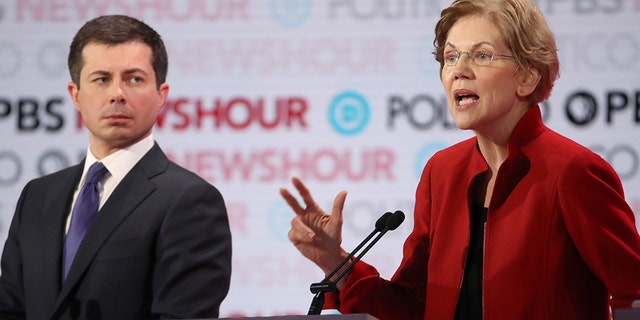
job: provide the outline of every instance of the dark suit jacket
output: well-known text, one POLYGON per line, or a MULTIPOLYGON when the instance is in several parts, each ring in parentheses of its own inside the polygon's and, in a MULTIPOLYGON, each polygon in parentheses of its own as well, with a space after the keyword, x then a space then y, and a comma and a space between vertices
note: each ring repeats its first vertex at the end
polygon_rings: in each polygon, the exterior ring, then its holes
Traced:
POLYGON ((73 192, 81 177, 83 163, 31 181, 25 187, 19 199, 2 256, 0 283, 0 318, 56 319, 142 319, 162 317, 173 318, 189 317, 194 318, 217 317, 220 304, 229 290, 231 267, 231 235, 224 201, 217 189, 199 177, 170 161, 156 144, 132 169, 121 182, 101 209, 81 243, 65 283, 61 284, 61 256, 65 224, 71 205, 73 192))

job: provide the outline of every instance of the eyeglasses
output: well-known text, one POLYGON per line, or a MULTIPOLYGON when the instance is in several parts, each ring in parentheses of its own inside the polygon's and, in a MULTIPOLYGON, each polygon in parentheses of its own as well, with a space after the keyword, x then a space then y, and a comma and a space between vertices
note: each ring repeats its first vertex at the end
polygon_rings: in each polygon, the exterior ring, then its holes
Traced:
POLYGON ((514 59, 515 57, 507 55, 498 54, 489 52, 479 51, 449 51, 444 53, 444 64, 448 66, 456 66, 462 54, 466 54, 468 59, 478 66, 489 66, 496 57, 508 59, 514 59))

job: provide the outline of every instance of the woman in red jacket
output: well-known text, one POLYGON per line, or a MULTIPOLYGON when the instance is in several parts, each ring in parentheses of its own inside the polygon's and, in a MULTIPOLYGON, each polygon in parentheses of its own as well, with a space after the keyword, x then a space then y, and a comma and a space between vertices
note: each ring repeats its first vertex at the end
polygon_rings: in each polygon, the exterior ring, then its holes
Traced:
MULTIPOLYGON (((640 240, 632 211, 625 200, 620 180, 610 165, 590 150, 552 131, 543 124, 538 104, 548 98, 559 71, 555 40, 541 12, 529 0, 458 0, 443 11, 435 29, 435 52, 450 111, 458 128, 474 130, 475 136, 439 152, 427 162, 417 189, 414 216, 414 229, 405 242, 403 260, 391 280, 382 279, 373 267, 361 261, 337 285, 340 290, 336 300, 342 313, 368 313, 381 319, 559 319, 608 319, 610 300, 640 299, 640 240)), ((302 253, 329 274, 348 254, 341 247, 342 210, 347 192, 337 194, 331 215, 325 214, 299 179, 292 181, 304 201, 304 207, 284 188, 280 192, 296 214, 288 237, 302 253)))

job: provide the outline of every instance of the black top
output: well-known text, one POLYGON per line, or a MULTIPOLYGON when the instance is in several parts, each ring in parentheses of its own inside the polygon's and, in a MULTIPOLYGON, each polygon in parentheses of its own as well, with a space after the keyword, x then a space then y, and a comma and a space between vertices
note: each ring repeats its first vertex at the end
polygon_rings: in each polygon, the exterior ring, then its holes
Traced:
POLYGON ((483 261, 484 237, 484 225, 487 219, 487 213, 488 209, 478 205, 474 205, 471 210, 470 219, 470 238, 465 267, 463 280, 454 318, 456 320, 482 320, 482 295, 483 261))

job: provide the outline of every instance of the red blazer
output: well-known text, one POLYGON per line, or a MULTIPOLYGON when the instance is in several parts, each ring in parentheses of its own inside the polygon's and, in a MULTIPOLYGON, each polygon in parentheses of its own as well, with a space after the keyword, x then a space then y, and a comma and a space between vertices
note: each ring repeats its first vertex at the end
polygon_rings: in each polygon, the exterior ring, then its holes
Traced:
MULTIPOLYGON (((609 318, 609 296, 618 299, 640 298, 640 239, 631 209, 625 200, 621 183, 613 168, 598 155, 549 129, 542 122, 539 107, 532 107, 516 126, 508 144, 509 155, 499 170, 485 228, 483 297, 484 319, 527 319, 600 320, 609 318)), ((390 281, 380 278, 375 269, 363 262, 357 263, 339 296, 340 310, 344 313, 366 312, 381 319, 452 319, 462 281, 469 237, 470 192, 474 178, 489 169, 478 149, 476 138, 471 138, 439 152, 431 158, 425 167, 417 189, 414 216, 414 229, 405 242, 402 263, 390 281)))

